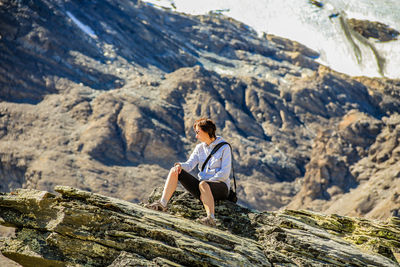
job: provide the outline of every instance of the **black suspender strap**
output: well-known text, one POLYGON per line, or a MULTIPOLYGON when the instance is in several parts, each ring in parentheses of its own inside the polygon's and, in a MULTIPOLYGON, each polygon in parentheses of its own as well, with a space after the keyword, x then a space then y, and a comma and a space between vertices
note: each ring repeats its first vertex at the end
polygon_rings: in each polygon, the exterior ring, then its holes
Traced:
POLYGON ((203 171, 207 163, 213 154, 215 154, 222 146, 226 144, 229 145, 231 153, 231 166, 232 174, 234 182, 234 192, 236 192, 236 182, 234 174, 233 161, 233 153, 232 148, 230 144, 226 142, 221 142, 216 145, 206 159, 202 166, 201 171, 203 171))
POLYGON ((213 149, 204 162, 202 166, 201 171, 203 171, 207 163, 213 154, 215 154, 219 149, 221 147, 226 144, 230 145, 226 142, 220 142, 222 143, 218 143, 213 149))

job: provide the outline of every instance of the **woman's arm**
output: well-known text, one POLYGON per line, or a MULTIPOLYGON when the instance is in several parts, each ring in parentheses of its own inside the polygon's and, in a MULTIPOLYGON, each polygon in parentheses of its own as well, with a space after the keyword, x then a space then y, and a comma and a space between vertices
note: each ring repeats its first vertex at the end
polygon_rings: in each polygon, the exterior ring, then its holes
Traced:
POLYGON ((183 169, 187 172, 189 172, 194 169, 197 164, 199 163, 198 150, 198 145, 197 145, 187 161, 185 162, 179 162, 180 165, 182 169, 183 169))

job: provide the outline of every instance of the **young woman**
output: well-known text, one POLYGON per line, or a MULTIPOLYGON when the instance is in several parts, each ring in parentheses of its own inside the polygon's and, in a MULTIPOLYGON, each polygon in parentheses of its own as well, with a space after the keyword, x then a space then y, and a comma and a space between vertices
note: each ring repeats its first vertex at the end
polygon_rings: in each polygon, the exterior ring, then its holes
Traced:
POLYGON ((196 137, 201 143, 197 145, 187 161, 175 163, 170 171, 166 181, 161 199, 151 204, 147 205, 147 207, 155 210, 166 211, 168 201, 172 196, 176 189, 178 181, 195 197, 201 200, 204 206, 207 216, 199 220, 199 222, 206 225, 216 227, 214 211, 214 200, 226 200, 229 194, 230 182, 230 174, 232 161, 230 147, 226 144, 219 148, 217 152, 209 159, 203 171, 201 170, 204 162, 213 149, 218 143, 225 142, 222 137, 216 135, 216 125, 211 119, 203 118, 196 121, 193 127, 196 133, 196 137), (188 173, 194 169, 197 164, 199 171, 197 178, 188 173))

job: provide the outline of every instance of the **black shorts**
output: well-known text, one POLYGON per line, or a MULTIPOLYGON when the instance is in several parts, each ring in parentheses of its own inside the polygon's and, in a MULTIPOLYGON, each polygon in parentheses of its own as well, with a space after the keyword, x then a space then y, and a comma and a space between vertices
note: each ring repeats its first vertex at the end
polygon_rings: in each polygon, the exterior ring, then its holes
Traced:
MULTIPOLYGON (((178 177, 179 182, 181 183, 183 187, 187 190, 195 197, 199 199, 200 199, 200 194, 199 185, 200 181, 190 174, 189 173, 182 169, 181 172, 178 177)), ((210 187, 214 200, 226 200, 228 196, 229 192, 227 185, 223 182, 217 182, 207 181, 207 182, 210 187)))

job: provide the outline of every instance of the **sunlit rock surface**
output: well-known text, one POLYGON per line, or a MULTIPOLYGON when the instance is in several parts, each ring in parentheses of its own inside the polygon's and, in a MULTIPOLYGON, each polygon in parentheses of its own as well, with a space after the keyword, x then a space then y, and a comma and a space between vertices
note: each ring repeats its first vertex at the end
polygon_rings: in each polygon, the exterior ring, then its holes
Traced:
MULTIPOLYGON (((139 265, 152 266, 274 266, 279 265, 290 266, 398 266, 398 254, 400 250, 399 218, 393 218, 385 223, 335 215, 325 215, 313 212, 288 210, 277 212, 258 212, 244 208, 229 202, 219 202, 216 211, 218 222, 216 229, 198 224, 193 220, 204 214, 199 201, 190 197, 188 193, 177 192, 169 205, 169 213, 156 212, 125 201, 64 186, 54 188, 60 195, 42 191, 21 189, 11 193, 0 195, 1 225, 16 228, 16 237, 1 239, 1 253, 24 266, 122 266, 135 266, 139 265)), ((149 199, 158 199, 160 190, 156 190, 149 199)))
MULTIPOLYGON (((144 202, 155 187, 163 185, 169 169, 174 162, 185 160, 196 144, 192 126, 195 119, 206 115, 217 122, 218 133, 232 144, 240 205, 268 213, 283 208, 312 210, 323 213, 384 220, 400 214, 399 120, 400 100, 400 80, 384 78, 353 77, 334 71, 317 61, 321 53, 301 43, 270 34, 260 34, 246 24, 216 13, 200 16, 194 16, 157 8, 140 1, 37 1, 2 1, 0 11, 0 192, 11 192, 19 188, 43 190, 54 193, 54 185, 69 186, 135 203, 144 202)), ((307 2, 316 11, 319 7, 307 2)))

